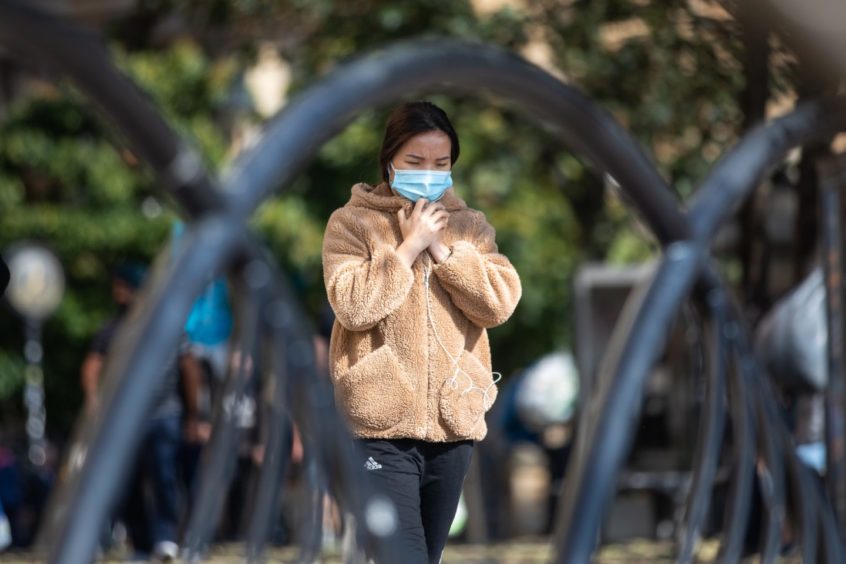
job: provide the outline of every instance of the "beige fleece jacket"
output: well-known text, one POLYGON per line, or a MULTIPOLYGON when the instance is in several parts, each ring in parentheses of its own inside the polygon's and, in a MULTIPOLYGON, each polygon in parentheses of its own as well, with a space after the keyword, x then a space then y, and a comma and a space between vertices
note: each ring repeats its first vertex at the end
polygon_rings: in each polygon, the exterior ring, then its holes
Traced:
POLYGON ((327 296, 336 316, 330 344, 330 368, 337 404, 355 436, 373 438, 414 438, 438 443, 468 439, 481 440, 487 432, 484 416, 496 397, 486 329, 503 323, 511 316, 521 296, 521 285, 517 272, 506 257, 496 251, 495 232, 481 212, 471 209, 450 188, 440 201, 450 213, 443 241, 453 252, 442 264, 436 264, 427 251, 420 255, 410 269, 402 263, 396 250, 403 240, 396 213, 402 206, 411 211, 412 202, 393 194, 386 183, 375 186, 361 183, 353 186, 350 202, 333 213, 326 227, 322 255, 327 296))

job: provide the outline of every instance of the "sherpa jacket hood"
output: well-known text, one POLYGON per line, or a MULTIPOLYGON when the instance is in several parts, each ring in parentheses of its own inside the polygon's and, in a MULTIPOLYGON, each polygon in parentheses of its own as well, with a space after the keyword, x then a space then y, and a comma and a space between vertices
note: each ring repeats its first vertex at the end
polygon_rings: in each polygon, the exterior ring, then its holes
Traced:
POLYGON ((361 183, 353 186, 350 201, 332 214, 326 228, 322 255, 327 296, 336 316, 330 344, 330 369, 338 407, 344 414, 355 436, 373 438, 411 438, 440 443, 468 439, 481 440, 487 432, 484 416, 496 397, 486 328, 502 324, 511 316, 522 294, 517 272, 506 257, 496 251, 495 232, 481 212, 471 209, 449 189, 440 201, 450 213, 443 241, 453 252, 443 263, 437 264, 425 250, 408 269, 395 251, 403 240, 397 216, 400 207, 410 211, 413 203, 393 194, 386 182, 375 186, 361 183))

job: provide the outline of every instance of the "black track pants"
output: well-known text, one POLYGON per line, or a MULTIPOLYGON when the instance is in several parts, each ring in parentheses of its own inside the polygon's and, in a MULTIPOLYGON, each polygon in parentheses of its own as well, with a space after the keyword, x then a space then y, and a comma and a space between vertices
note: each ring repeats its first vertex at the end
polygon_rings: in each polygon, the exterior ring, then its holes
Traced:
POLYGON ((403 564, 438 563, 447 540, 449 530, 455 515, 464 479, 468 470, 473 447, 473 440, 448 443, 434 443, 408 439, 381 440, 377 439, 358 439, 362 463, 378 488, 392 500, 396 506, 399 520, 399 536, 403 549, 408 556, 403 564))

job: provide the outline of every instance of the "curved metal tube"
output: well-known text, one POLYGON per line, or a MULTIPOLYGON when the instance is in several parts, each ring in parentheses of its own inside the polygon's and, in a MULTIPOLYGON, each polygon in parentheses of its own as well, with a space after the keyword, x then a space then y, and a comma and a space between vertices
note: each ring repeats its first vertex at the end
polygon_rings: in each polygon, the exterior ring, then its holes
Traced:
MULTIPOLYGON (((145 286, 142 297, 127 317, 127 322, 119 330, 103 370, 102 407, 94 417, 84 422, 70 449, 68 473, 46 513, 45 536, 49 549, 48 562, 74 564, 93 560, 102 525, 132 460, 140 439, 138 427, 151 407, 165 374, 160 368, 174 355, 191 305, 208 282, 208 273, 217 273, 247 243, 242 226, 213 217, 201 221, 186 231, 184 246, 177 250, 171 266, 159 269, 145 286)), ((171 252, 167 249, 160 255, 164 264, 170 260, 171 252)))
POLYGON ((827 498, 827 495, 823 487, 821 482, 814 483, 817 502, 818 514, 821 526, 823 546, 823 552, 826 562, 837 564, 844 562, 844 557, 843 538, 833 509, 827 498))
POLYGON ((687 510, 677 560, 680 564, 692 562, 694 547, 701 534, 701 528, 708 511, 713 483, 719 462, 720 448, 724 433, 725 411, 724 399, 728 366, 726 337, 723 331, 725 320, 725 306, 721 295, 715 291, 708 295, 709 316, 707 320, 709 351, 709 372, 707 394, 704 408, 701 418, 698 445, 694 461, 693 480, 687 503, 687 510))
MULTIPOLYGON (((733 429, 733 438, 732 445, 734 466, 725 515, 725 525, 720 546, 720 560, 728 564, 738 562, 742 553, 743 543, 747 528, 751 501, 755 461, 755 427, 748 389, 733 354, 734 377, 729 379, 729 409, 732 415, 733 429)), ((723 326, 723 330, 734 334, 738 329, 735 324, 728 323, 723 326)))
POLYGON ((246 562, 261 562, 265 545, 279 512, 279 500, 282 481, 290 459, 289 453, 285 450, 289 445, 286 439, 291 429, 287 399, 288 376, 285 361, 287 344, 283 334, 275 337, 273 330, 263 323, 266 333, 269 337, 265 346, 267 352, 264 365, 268 367, 266 385, 272 386, 272 400, 265 410, 267 435, 264 445, 264 454, 251 513, 246 542, 246 562))
MULTIPOLYGON (((784 457, 776 436, 779 430, 778 418, 773 419, 769 397, 759 392, 750 398, 760 431, 759 437, 761 456, 761 463, 757 465, 757 474, 764 510, 764 534, 761 559, 765 562, 773 562, 777 559, 781 546, 782 527, 785 515, 785 482, 783 465, 784 457)), ((741 375, 750 385, 750 389, 759 389, 761 385, 759 373, 755 371, 754 362, 740 349, 738 353, 741 375)))
POLYGON ((287 186, 323 144, 350 122, 362 110, 406 99, 409 94, 436 87, 451 92, 471 94, 487 91, 514 102, 542 124, 553 129, 565 144, 609 173, 631 198, 660 241, 667 243, 687 236, 688 228, 672 191, 636 142, 610 115, 576 89, 564 84, 545 71, 506 51, 486 45, 441 40, 398 43, 386 51, 360 58, 339 68, 313 87, 304 92, 271 121, 258 145, 243 155, 223 179, 231 206, 244 218, 277 189, 287 186))
POLYGON ((798 529, 802 562, 817 562, 818 518, 818 503, 813 485, 812 478, 796 456, 791 456, 789 450, 789 441, 784 441, 783 447, 786 453, 788 471, 795 486, 793 490, 793 503, 798 513, 799 525, 798 529))
POLYGON ((223 388, 217 403, 211 440, 203 455, 198 492, 183 540, 183 558, 189 562, 197 562, 201 560, 221 514, 225 498, 221 493, 228 490, 234 475, 237 454, 237 444, 240 434, 237 421, 239 404, 249 393, 249 385, 253 377, 254 358, 258 333, 260 301, 264 293, 251 287, 244 270, 251 268, 241 264, 233 277, 235 324, 230 359, 223 388))
POLYGON ((700 241, 711 240, 720 224, 755 190, 766 172, 783 160, 791 149, 811 143, 822 141, 846 129, 846 104, 843 99, 835 98, 803 103, 787 115, 760 126, 749 133, 718 163, 690 200, 688 216, 695 236, 700 241))
MULTIPOLYGON (((633 437, 644 383, 669 333, 672 322, 682 302, 691 291, 701 268, 703 252, 695 243, 678 242, 670 245, 645 293, 635 311, 635 320, 627 340, 616 356, 608 357, 601 370, 601 383, 606 385, 598 393, 600 417, 584 436, 586 444, 580 464, 572 467, 556 533, 556 563, 588 562, 593 550, 602 516, 614 490, 616 477, 633 437)), ((613 343, 618 336, 616 331, 608 350, 617 350, 613 343)))
MULTIPOLYGON (((829 112, 830 102, 820 102, 803 106, 792 113, 761 128, 745 139, 727 156, 703 185, 695 198, 688 214, 696 237, 704 247, 719 223, 743 197, 753 190, 757 181, 769 166, 781 159, 786 152, 794 146, 823 138, 843 127, 843 113, 829 112)), ((562 514, 560 532, 569 536, 559 543, 558 559, 563 562, 586 561, 599 528, 599 519, 593 513, 584 513, 590 505, 604 507, 611 492, 600 489, 613 487, 610 479, 600 487, 595 486, 595 475, 590 476, 591 486, 584 474, 586 464, 594 469, 607 467, 609 461, 616 472, 622 452, 609 452, 609 446, 602 441, 608 438, 607 430, 600 440, 591 431, 583 436, 593 438, 585 441, 589 450, 581 460, 577 460, 576 478, 570 485, 582 503, 562 507, 569 513, 562 514), (599 449, 606 451, 606 456, 592 458, 599 449), (580 534, 572 531, 573 527, 580 528, 582 539, 575 538, 580 534), (582 499, 590 496, 592 502, 582 499), (581 519, 585 515, 589 515, 590 519, 581 519)), ((611 407, 608 397, 602 399, 603 410, 595 425, 609 425, 608 421, 624 419, 611 407)), ((740 552, 738 528, 729 528, 729 553, 740 552)), ((627 347, 634 342, 643 342, 643 337, 638 330, 631 330, 627 347)), ((645 346, 641 351, 644 356, 652 358, 658 352, 645 346)), ((613 443, 615 449, 623 449, 630 439, 618 440, 613 443)), ((751 407, 745 401, 731 411, 740 416, 739 411, 751 407)), ((621 385, 619 369, 615 371, 612 387, 621 385)), ((748 512, 748 503, 737 497, 738 509, 743 509, 743 502, 747 505, 743 513, 748 512)), ((645 373, 629 376, 642 383, 645 373)), ((660 345, 661 341, 653 340, 649 346, 660 345)), ((672 306, 677 309, 681 303, 680 298, 672 306)), ((647 318, 649 313, 642 308, 643 319, 647 318)), ((743 384, 739 384, 736 393, 742 393, 743 384)), ((622 422, 617 429, 628 429, 622 422)), ((738 456, 748 456, 744 453, 737 452, 738 456)), ((625 366, 631 359, 617 366, 625 366)), ((658 318, 657 308, 654 317, 658 318)), ((618 333, 615 327, 615 340, 618 333)))
MULTIPOLYGON (((765 411, 766 420, 771 430, 775 431, 775 439, 779 441, 782 454, 793 477, 795 490, 810 494, 802 497, 800 508, 801 532, 801 541, 804 561, 814 561, 813 557, 816 553, 817 531, 821 531, 827 562, 842 562, 843 546, 831 505, 822 489, 812 476, 812 471, 799 461, 793 450, 792 442, 779 415, 774 392, 770 381, 761 377, 762 370, 752 372, 751 382, 745 382, 739 378, 733 379, 744 388, 754 389, 757 400, 765 411), (822 527, 817 528, 817 517, 822 527)), ((742 314, 738 305, 729 298, 729 294, 712 265, 706 269, 696 292, 717 292, 723 295, 726 304, 727 326, 731 328, 733 346, 737 355, 747 359, 747 366, 755 364, 753 352, 742 328, 742 314)), ((739 556, 748 518, 743 517, 739 524, 744 528, 742 533, 737 533, 737 547, 733 557, 725 557, 726 562, 735 562, 739 556)), ((727 531, 734 531, 734 524, 730 522, 727 531)), ((723 547, 729 542, 724 540, 723 547)), ((748 390, 743 393, 749 396, 748 390)))
POLYGON ((318 561, 320 555, 323 529, 324 496, 327 492, 324 484, 324 480, 316 459, 310 452, 306 452, 304 461, 305 487, 306 492, 305 499, 305 509, 298 524, 300 540, 300 549, 296 562, 307 564, 318 561))
POLYGON ((171 193, 190 217, 197 217, 207 212, 222 210, 224 201, 217 185, 207 174, 200 155, 173 130, 166 123, 133 82, 114 67, 100 37, 70 26, 61 20, 44 14, 21 2, 5 0, 0 3, 0 42, 23 51, 27 57, 34 57, 41 63, 66 76, 98 106, 126 137, 140 157, 150 165, 159 180, 171 193))
POLYGON ((766 562, 775 561, 781 547, 782 528, 785 515, 785 479, 783 465, 785 454, 782 450, 778 435, 785 430, 779 418, 774 398, 768 394, 767 383, 760 378, 761 370, 756 365, 751 348, 745 337, 745 332, 737 316, 731 322, 736 329, 732 339, 732 346, 738 374, 738 380, 745 385, 744 394, 755 418, 761 454, 761 459, 756 465, 759 486, 764 507, 764 534, 762 560, 766 562))
MULTIPOLYGON (((328 474, 327 479, 340 503, 352 514, 361 525, 360 529, 362 544, 378 562, 401 562, 405 554, 396 537, 395 531, 383 526, 391 520, 385 512, 384 498, 378 494, 368 480, 363 466, 359 464, 352 438, 334 404, 332 387, 328 375, 318 373, 309 326, 284 278, 279 275, 265 252, 257 251, 252 256, 252 260, 262 260, 270 269, 269 286, 268 291, 272 299, 262 311, 263 321, 273 332, 275 339, 281 339, 285 344, 285 360, 286 389, 292 414, 297 423, 305 447, 311 446, 319 465, 328 474), (375 518, 383 527, 371 526, 375 518)), ((251 252, 258 246, 252 245, 251 252)))
MULTIPOLYGON (((661 269, 632 317, 634 329, 617 358, 606 365, 607 385, 600 394, 600 416, 585 435, 593 440, 575 471, 575 487, 568 491, 572 507, 563 506, 559 558, 569 561, 587 561, 625 450, 631 439, 629 420, 636 415, 644 380, 666 336, 671 318, 692 287, 703 264, 708 242, 723 218, 752 191, 762 175, 792 147, 833 134, 846 124, 842 101, 822 101, 806 105, 749 135, 720 163, 693 199, 689 214, 683 214, 666 183, 630 136, 607 114, 574 89, 507 52, 485 46, 446 42, 407 43, 342 67, 286 108, 269 126, 262 142, 240 159, 226 179, 225 200, 209 180, 196 153, 182 143, 124 77, 113 68, 98 42, 16 2, 0 3, 0 39, 23 48, 64 73, 103 108, 193 217, 221 209, 222 217, 210 218, 191 230, 197 244, 186 245, 177 265, 152 285, 149 310, 137 311, 135 321, 119 333, 116 347, 128 353, 107 363, 106 408, 86 426, 72 454, 71 472, 50 516, 55 541, 52 562, 84 562, 93 555, 98 527, 126 469, 135 442, 133 430, 152 401, 156 361, 164 362, 193 298, 200 292, 209 272, 222 272, 238 253, 261 254, 237 224, 277 187, 287 185, 319 148, 359 110, 396 101, 417 90, 438 86, 455 92, 474 93, 484 88, 515 102, 538 120, 553 127, 564 142, 613 176, 630 197, 667 250, 661 269), (415 74, 398 72, 414 65, 415 74)), ((328 383, 296 377, 314 372, 309 340, 304 338, 301 319, 286 327, 289 343, 288 363, 294 407, 314 438, 340 492, 349 496, 363 520, 369 497, 359 490, 348 437, 326 425, 339 422, 329 400, 328 383)), ((732 381, 733 412, 750 444, 753 439, 747 383, 740 373, 732 381)), ((817 494, 828 558, 839 557, 841 548, 825 498, 817 494)), ((770 399, 761 399, 761 420, 773 424, 770 399)), ((280 307, 295 308, 284 290, 277 294, 280 307)), ((770 462, 778 458, 778 442, 767 445, 770 462)), ((380 552, 376 554, 398 557, 400 552, 380 552)))

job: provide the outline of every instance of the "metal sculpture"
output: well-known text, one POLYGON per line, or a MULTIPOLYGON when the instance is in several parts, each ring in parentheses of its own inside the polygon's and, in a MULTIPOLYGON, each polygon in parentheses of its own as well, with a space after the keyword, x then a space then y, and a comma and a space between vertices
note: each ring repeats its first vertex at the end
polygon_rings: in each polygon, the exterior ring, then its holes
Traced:
MULTIPOLYGON (((632 297, 619 324, 588 409, 582 414, 576 459, 572 463, 554 542, 557 562, 587 562, 594 551, 600 524, 631 441, 645 380, 667 338, 672 319, 689 300, 704 323, 708 356, 707 390, 695 460, 694 476, 678 546, 678 561, 690 563, 706 512, 728 414, 732 421, 734 466, 721 555, 727 563, 740 559, 755 469, 763 476, 762 498, 767 511, 761 554, 766 562, 776 558, 783 523, 789 518, 798 532, 803 560, 844 561, 844 546, 829 498, 794 455, 768 380, 756 363, 740 313, 710 259, 708 249, 717 228, 789 149, 826 138, 846 128, 846 107, 840 98, 802 104, 787 116, 752 131, 717 166, 684 209, 636 142, 606 113, 577 90, 504 50, 481 45, 442 41, 402 43, 345 65, 305 92, 268 124, 261 142, 242 156, 220 182, 210 177, 194 151, 172 131, 126 77, 115 70, 98 39, 12 0, 0 0, 0 41, 64 75, 93 100, 127 138, 191 220, 183 244, 157 268, 107 362, 103 409, 83 425, 69 454, 70 472, 53 501, 44 536, 51 562, 90 562, 95 552, 99 530, 136 446, 135 430, 153 399, 160 364, 171 353, 191 304, 210 276, 227 273, 236 292, 236 347, 241 359, 232 363, 224 389, 234 398, 244 391, 244 361, 248 351, 263 350, 264 378, 274 383, 272 430, 247 545, 248 560, 260 560, 279 489, 274 479, 285 462, 283 448, 284 406, 291 406, 308 446, 337 496, 362 525, 360 540, 380 562, 401 561, 401 547, 391 540, 395 519, 390 504, 370 489, 353 457, 352 444, 331 404, 328 379, 316 373, 308 325, 271 260, 245 227, 246 220, 262 200, 287 186, 326 141, 364 109, 396 102, 423 88, 470 94, 484 89, 513 102, 527 114, 553 128, 562 142, 616 180, 662 245, 665 252, 654 277, 632 297), (392 72, 413 65, 416 73, 392 72)), ((232 447, 232 422, 223 409, 217 416, 197 502, 185 537, 186 559, 195 560, 203 556, 216 515, 216 487, 227 479, 226 458, 232 447)))

